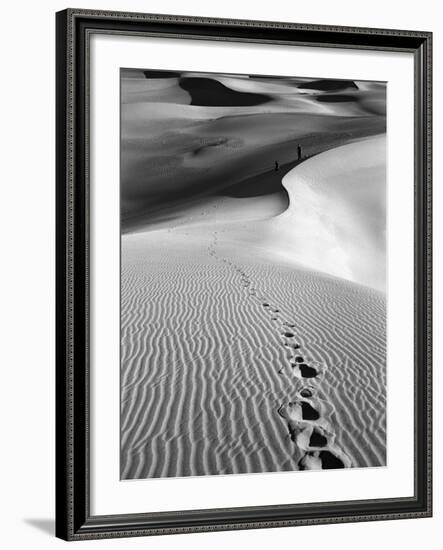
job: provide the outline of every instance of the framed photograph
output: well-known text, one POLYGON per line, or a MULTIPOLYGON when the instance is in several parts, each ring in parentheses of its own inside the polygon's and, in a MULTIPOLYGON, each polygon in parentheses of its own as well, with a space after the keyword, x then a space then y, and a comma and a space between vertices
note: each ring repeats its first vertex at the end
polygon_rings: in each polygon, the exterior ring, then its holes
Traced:
POLYGON ((431 512, 431 32, 341 27, 71 9, 57 13, 57 224, 56 399, 57 413, 56 534, 68 540, 428 517, 431 512))

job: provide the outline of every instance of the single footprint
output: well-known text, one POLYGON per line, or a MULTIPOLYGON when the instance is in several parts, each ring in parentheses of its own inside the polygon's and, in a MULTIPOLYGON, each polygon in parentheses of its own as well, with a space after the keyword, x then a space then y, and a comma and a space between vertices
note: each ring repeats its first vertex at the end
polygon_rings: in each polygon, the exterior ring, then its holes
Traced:
POLYGON ((327 445, 328 441, 327 437, 321 433, 318 429, 313 429, 309 441, 309 447, 324 447, 327 445))
POLYGON ((314 392, 313 389, 305 387, 299 392, 301 396, 305 398, 309 398, 313 396, 314 392))
POLYGON ((314 368, 302 363, 303 364, 298 364, 298 367, 303 378, 315 378, 318 374, 317 370, 314 368))
POLYGON ((297 446, 302 455, 298 462, 299 470, 310 470, 344 468, 352 467, 352 461, 346 453, 336 442, 336 435, 329 420, 334 411, 332 405, 321 399, 310 399, 308 395, 312 396, 314 392, 313 388, 305 387, 298 393, 305 399, 297 398, 286 405, 282 405, 277 412, 286 420, 289 434, 291 439, 297 446))
POLYGON ((312 406, 308 401, 301 401, 302 415, 302 419, 305 420, 315 421, 319 419, 320 417, 320 413, 315 409, 312 406))
POLYGON ((344 459, 343 461, 344 456, 338 456, 330 451, 324 450, 319 453, 320 458, 322 463, 322 469, 333 469, 344 468, 346 465, 344 459))

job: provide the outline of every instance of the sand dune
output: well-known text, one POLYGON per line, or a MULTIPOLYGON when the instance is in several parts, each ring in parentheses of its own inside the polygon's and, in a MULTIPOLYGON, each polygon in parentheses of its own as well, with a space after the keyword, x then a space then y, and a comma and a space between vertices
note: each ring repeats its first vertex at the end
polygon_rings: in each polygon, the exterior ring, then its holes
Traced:
POLYGON ((373 82, 126 69, 122 71, 121 276, 121 479, 128 479, 382 466, 386 464, 386 310, 385 279, 386 85, 373 82))
POLYGON ((282 166, 277 173, 273 170, 220 190, 217 194, 168 208, 167 215, 154 217, 155 223, 150 224, 152 230, 172 226, 205 226, 212 223, 223 225, 224 239, 234 246, 246 247, 263 258, 280 258, 383 291, 385 290, 386 270, 386 248, 385 225, 386 135, 378 135, 335 148, 296 164, 295 168, 282 166), (260 188, 261 179, 270 183, 267 188, 260 188))
POLYGON ((363 137, 384 133, 386 128, 385 107, 386 90, 383 84, 377 83, 291 78, 273 79, 251 75, 223 75, 153 71, 137 71, 133 69, 122 71, 121 143, 122 227, 124 232, 143 231, 150 225, 170 216, 169 210, 182 207, 184 203, 219 193, 221 189, 242 183, 244 179, 263 175, 273 168, 276 161, 280 165, 298 161, 298 146, 304 158, 363 137))
POLYGON ((123 479, 293 470, 312 467, 318 447, 294 444, 294 430, 307 436, 306 427, 329 439, 326 448, 345 466, 363 467, 385 465, 385 297, 377 291, 281 262, 269 262, 224 244, 221 232, 213 256, 209 253, 214 243, 195 229, 185 233, 156 232, 124 236, 123 248, 122 299, 122 439, 121 474, 123 479), (320 421, 307 421, 307 427, 290 417, 281 418, 281 408, 291 409, 305 401, 320 414, 320 421), (323 373, 321 382, 297 375, 292 364, 299 355, 309 367, 323 373), (311 388, 314 398, 303 398, 305 388, 311 388))
MULTIPOLYGON (((122 240, 122 330, 121 479, 382 466, 386 464, 386 368, 385 293, 312 268, 291 256, 275 253, 276 237, 284 234, 284 225, 294 225, 300 243, 309 238, 311 212, 302 201, 299 211, 294 205, 305 195, 297 195, 298 184, 309 186, 318 181, 316 201, 325 196, 330 202, 331 217, 345 207, 333 197, 344 193, 340 185, 353 185, 345 170, 364 169, 364 161, 356 161, 380 145, 380 137, 321 154, 293 169, 283 182, 291 202, 277 211, 266 194, 258 197, 261 202, 260 219, 238 220, 252 208, 248 199, 220 196, 185 209, 167 229, 158 224, 157 230, 123 235, 122 240), (308 232, 294 222, 302 211, 308 232), (326 164, 333 176, 329 188, 324 179, 326 164), (237 215, 231 214, 235 202, 237 215)), ((348 192, 348 208, 358 208, 358 201, 348 192)), ((340 231, 342 249, 346 251, 347 231, 340 231)), ((372 177, 383 177, 383 171, 373 172, 372 177)), ((369 223, 361 215, 361 226, 369 223)), ((300 260, 314 257, 302 254, 300 260)))
POLYGON ((260 223, 232 225, 228 210, 228 203, 221 207, 225 212, 226 220, 230 223, 226 236, 232 231, 232 239, 245 246, 257 248, 260 254, 279 256, 317 270, 384 291, 386 278, 386 238, 385 234, 386 200, 386 135, 379 135, 332 149, 303 162, 283 177, 282 184, 288 195, 288 207, 277 216, 271 215, 260 223))

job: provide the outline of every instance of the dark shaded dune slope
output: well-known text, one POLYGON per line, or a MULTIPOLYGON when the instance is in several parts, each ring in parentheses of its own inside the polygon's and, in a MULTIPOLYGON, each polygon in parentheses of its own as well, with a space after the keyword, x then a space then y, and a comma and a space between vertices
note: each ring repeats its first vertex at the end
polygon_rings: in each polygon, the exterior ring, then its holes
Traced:
POLYGON ((365 137, 386 132, 385 101, 386 97, 384 84, 338 80, 279 77, 270 78, 244 75, 224 75, 170 71, 140 70, 138 79, 136 69, 122 73, 121 216, 123 232, 140 231, 176 215, 181 204, 186 208, 192 202, 227 192, 230 197, 256 197, 282 188, 278 181, 285 174, 272 172, 276 163, 280 168, 323 151, 365 137))
POLYGON ((226 188, 221 191, 222 195, 230 197, 245 198, 260 196, 276 193, 283 193, 286 201, 289 205, 289 199, 286 191, 282 184, 282 178, 300 161, 296 160, 272 169, 256 176, 246 179, 226 188))
POLYGON ((143 70, 143 75, 144 73, 145 78, 149 79, 168 78, 178 78, 180 77, 180 73, 175 71, 159 70, 143 70))
POLYGON ((328 92, 329 91, 336 91, 352 89, 358 90, 359 89, 356 83, 352 81, 348 80, 337 80, 321 79, 300 83, 296 88, 315 90, 328 92))
POLYGON ((353 102, 357 102, 358 98, 354 95, 346 94, 329 94, 327 95, 320 95, 316 97, 316 100, 320 102, 327 103, 353 102))
POLYGON ((182 77, 179 81, 180 87, 191 95, 191 105, 198 106, 214 106, 218 107, 225 106, 231 106, 235 107, 242 106, 254 106, 266 103, 271 99, 268 95, 257 93, 241 92, 233 90, 227 87, 220 82, 214 79, 194 77, 182 77))
POLYGON ((298 145, 302 150, 303 158, 359 138, 383 132, 385 128, 385 117, 343 117, 272 113, 221 117, 215 120, 197 121, 185 131, 169 131, 162 142, 155 143, 151 140, 137 140, 137 147, 132 143, 122 143, 122 227, 124 232, 141 230, 166 215, 170 209, 202 197, 219 194, 222 189, 230 188, 248 179, 247 193, 257 194, 252 190, 255 182, 260 186, 264 185, 260 177, 273 171, 276 160, 281 167, 298 160, 298 145))

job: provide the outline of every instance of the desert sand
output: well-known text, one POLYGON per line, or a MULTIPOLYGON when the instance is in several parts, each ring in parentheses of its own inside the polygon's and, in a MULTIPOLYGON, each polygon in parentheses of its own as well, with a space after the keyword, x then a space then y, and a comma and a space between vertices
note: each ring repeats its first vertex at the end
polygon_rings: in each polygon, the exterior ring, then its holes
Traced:
MULTIPOLYGON (((279 180, 264 192, 250 194, 247 181, 233 187, 220 184, 216 193, 195 193, 194 199, 163 212, 160 194, 156 195, 154 223, 143 222, 148 206, 127 216, 127 231, 122 237, 121 356, 121 479, 379 466, 386 465, 386 354, 385 237, 376 220, 385 216, 381 190, 385 179, 384 135, 365 138, 357 132, 351 136, 335 138, 324 146, 325 152, 312 151, 302 163, 294 162, 294 141, 289 141, 279 169, 272 173, 272 143, 265 147, 263 167, 257 159, 257 173, 279 180)), ((251 159, 245 151, 234 167, 251 166, 251 159)), ((365 135, 377 134, 377 124, 365 124, 365 135)), ((220 166, 216 146, 210 153, 214 167, 220 166)), ((180 92, 172 81, 169 92, 175 102, 180 92)), ((234 83, 248 93, 249 81, 234 83)), ((192 160, 191 172, 198 177, 197 160, 192 160)), ((358 112, 349 124, 363 121, 358 112)), ((283 132, 280 119, 274 126, 283 132)), ((136 179, 131 185, 136 198, 136 179)))
POLYGON ((143 231, 163 222, 167 224, 183 217, 182 209, 221 194, 244 198, 262 196, 274 192, 287 201, 286 193, 281 184, 281 177, 300 160, 359 139, 385 133, 386 129, 385 103, 387 87, 383 83, 291 78, 268 78, 259 76, 124 70, 122 76, 121 135, 121 215, 123 232, 143 231), (278 178, 273 177, 276 163, 280 169, 278 178), (256 178, 263 178, 258 186, 256 178))

